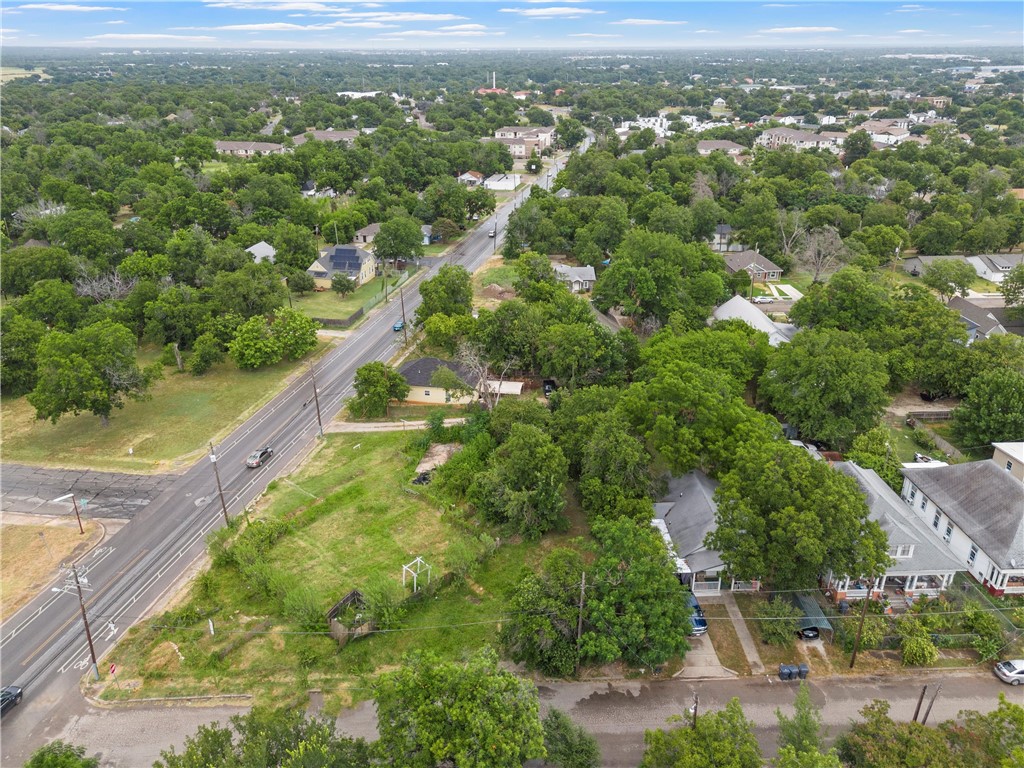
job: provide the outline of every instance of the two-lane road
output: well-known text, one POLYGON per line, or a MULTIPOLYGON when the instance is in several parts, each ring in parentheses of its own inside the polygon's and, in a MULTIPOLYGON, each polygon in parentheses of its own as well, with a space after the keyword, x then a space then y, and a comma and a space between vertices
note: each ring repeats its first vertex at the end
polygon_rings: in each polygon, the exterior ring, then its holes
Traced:
MULTIPOLYGON (((102 672, 107 673, 102 658, 129 626, 141 619, 203 552, 206 534, 224 523, 213 468, 205 458, 185 472, 109 540, 79 563, 80 575, 86 578, 85 601, 102 672)), ((90 666, 90 658, 75 591, 53 591, 62 585, 58 581, 0 627, 0 673, 4 685, 16 684, 25 688, 25 701, 4 719, 3 762, 22 760, 45 740, 52 713, 90 666)), ((217 446, 217 465, 228 511, 233 517, 258 496, 272 479, 293 470, 316 439, 318 432, 311 377, 307 370, 217 446), (276 453, 262 468, 250 469, 244 465, 249 452, 270 444, 276 453)), ((355 370, 371 360, 387 361, 397 352, 403 336, 391 328, 402 316, 401 303, 397 297, 369 316, 347 340, 316 363, 315 375, 323 421, 333 419, 351 394, 355 370)), ((418 284, 434 275, 444 263, 455 263, 475 272, 501 245, 501 235, 512 207, 529 193, 524 190, 505 203, 452 250, 448 258, 434 260, 403 287, 406 319, 410 321, 420 302, 418 284), (500 232, 497 238, 487 237, 492 226, 500 232)), ((539 184, 549 187, 554 174, 540 176, 539 184)))

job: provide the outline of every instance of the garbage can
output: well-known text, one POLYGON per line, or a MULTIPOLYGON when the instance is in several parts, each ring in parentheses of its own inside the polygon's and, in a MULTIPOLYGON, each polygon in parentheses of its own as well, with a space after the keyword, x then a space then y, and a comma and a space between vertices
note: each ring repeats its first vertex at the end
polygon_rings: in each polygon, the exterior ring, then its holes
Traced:
POLYGON ((792 679, 792 671, 789 665, 785 664, 780 664, 779 669, 779 676, 782 681, 787 681, 792 679))
POLYGON ((809 668, 807 664, 801 663, 798 668, 798 675, 799 679, 803 680, 807 678, 809 673, 809 668))

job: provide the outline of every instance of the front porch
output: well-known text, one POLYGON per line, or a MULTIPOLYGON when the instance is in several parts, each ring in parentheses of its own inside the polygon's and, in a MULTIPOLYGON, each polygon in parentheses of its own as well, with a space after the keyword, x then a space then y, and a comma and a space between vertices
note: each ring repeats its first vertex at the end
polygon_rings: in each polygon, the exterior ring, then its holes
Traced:
POLYGON ((934 597, 949 587, 956 572, 947 572, 934 574, 920 573, 906 574, 888 573, 872 581, 866 578, 854 579, 847 577, 829 577, 826 595, 836 602, 843 600, 850 601, 868 598, 886 600, 895 605, 908 604, 918 597, 934 597))
POLYGON ((723 590, 723 582, 725 582, 727 591, 736 592, 755 592, 760 590, 760 582, 756 580, 742 581, 729 577, 720 571, 711 572, 704 571, 693 574, 690 584, 691 590, 696 597, 720 595, 723 590))

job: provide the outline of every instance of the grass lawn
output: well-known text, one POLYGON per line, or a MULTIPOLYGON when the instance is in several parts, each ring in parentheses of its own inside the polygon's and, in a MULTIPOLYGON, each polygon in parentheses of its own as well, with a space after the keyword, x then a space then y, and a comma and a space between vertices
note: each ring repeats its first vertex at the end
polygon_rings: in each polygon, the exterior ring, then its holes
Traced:
MULTIPOLYGON (((126 401, 124 408, 113 412, 108 427, 102 427, 98 418, 90 414, 64 416, 55 424, 35 419, 35 411, 24 398, 3 398, 0 412, 5 460, 47 466, 73 467, 141 473, 169 471, 189 464, 206 449, 207 443, 224 435, 249 413, 278 392, 288 377, 306 365, 305 360, 279 364, 254 371, 241 371, 230 361, 219 364, 202 377, 194 377, 164 367, 164 378, 154 384, 149 401, 126 401)), ((151 364, 159 355, 155 349, 146 349, 140 356, 140 364, 151 364)))
POLYGON ((349 422, 399 422, 403 419, 409 421, 419 421, 427 419, 431 414, 439 410, 444 413, 445 418, 458 418, 468 415, 466 405, 450 404, 422 405, 390 405, 388 416, 376 418, 358 418, 354 416, 347 410, 343 413, 343 420, 349 422))
POLYGON ((412 447, 410 434, 394 433, 329 434, 318 451, 296 476, 273 483, 255 513, 257 520, 290 520, 291 528, 259 557, 274 589, 284 593, 284 598, 269 598, 230 564, 217 563, 197 578, 186 601, 173 611, 133 628, 117 650, 122 691, 108 684, 101 695, 108 699, 205 693, 250 692, 262 703, 299 701, 311 687, 324 690, 327 713, 371 695, 370 677, 399 663, 406 652, 426 649, 446 659, 458 659, 483 644, 495 642, 508 594, 553 546, 566 544, 582 532, 578 519, 570 531, 530 543, 507 540, 465 580, 459 578, 427 600, 407 602, 404 617, 396 629, 355 640, 342 647, 319 627, 315 629, 295 618, 297 606, 310 605, 313 617, 320 617, 340 598, 379 575, 401 584, 402 566, 419 556, 431 565, 434 580, 445 572, 445 551, 452 540, 467 534, 463 524, 451 519, 427 493, 409 484, 422 450, 412 447), (207 619, 213 619, 217 633, 209 635, 207 619))
POLYGON ((810 272, 800 271, 795 271, 784 276, 779 282, 783 284, 791 285, 803 294, 806 294, 813 282, 813 276, 810 272))
POLYGON ((917 445, 912 438, 913 430, 904 424, 897 425, 889 424, 890 438, 893 448, 896 452, 900 462, 913 462, 915 459, 915 453, 922 452, 923 448, 917 445))
MULTIPOLYGON (((292 302, 294 307, 308 316, 330 319, 346 319, 383 290, 382 280, 375 279, 359 287, 353 292, 342 298, 332 290, 310 293, 300 296, 296 294, 292 294, 292 302)), ((389 279, 389 285, 394 286, 398 280, 398 275, 389 279)))
POLYGON ((708 621, 708 633, 720 662, 723 666, 736 672, 742 676, 750 675, 751 671, 734 626, 724 605, 717 603, 702 603, 702 608, 708 621))
POLYGON ((36 596, 41 589, 57 575, 61 562, 71 561, 101 539, 102 529, 99 523, 87 519, 83 520, 85 535, 81 534, 74 516, 53 519, 36 518, 46 524, 21 524, 20 520, 27 516, 17 516, 20 522, 11 522, 11 515, 5 515, 0 538, 0 581, 4 585, 0 597, 0 621, 4 621, 23 605, 36 596))
POLYGON ((494 284, 498 285, 505 288, 512 288, 514 282, 517 276, 515 266, 508 264, 500 264, 496 266, 491 266, 477 273, 474 277, 474 281, 479 289, 494 284))

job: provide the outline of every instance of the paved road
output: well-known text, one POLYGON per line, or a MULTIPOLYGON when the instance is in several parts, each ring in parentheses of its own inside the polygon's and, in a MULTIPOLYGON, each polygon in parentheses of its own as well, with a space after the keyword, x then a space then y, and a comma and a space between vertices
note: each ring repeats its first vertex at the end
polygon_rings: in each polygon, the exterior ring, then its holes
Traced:
POLYGON ((168 475, 155 475, 149 476, 79 470, 51 469, 4 463, 2 469, 2 487, 0 491, 0 511, 56 516, 74 514, 71 499, 54 504, 53 500, 72 492, 78 500, 82 517, 107 518, 131 518, 167 490, 176 478, 168 475))
MULTIPOLYGON (((669 716, 686 714, 696 693, 700 699, 699 714, 720 709, 734 696, 739 698, 748 719, 752 720, 765 754, 773 754, 777 740, 775 708, 789 715, 796 689, 793 683, 770 682, 763 677, 724 681, 694 681, 566 683, 541 684, 539 690, 543 712, 549 707, 560 708, 595 735, 602 749, 602 766, 637 766, 643 752, 643 730, 664 727, 669 716)), ((179 707, 144 705, 113 709, 91 707, 75 696, 65 719, 46 728, 47 739, 61 738, 86 747, 87 754, 99 756, 103 765, 112 768, 135 768, 153 763, 162 749, 180 745, 202 725, 214 722, 226 723, 232 715, 247 712, 247 706, 179 707)), ((998 682, 987 670, 974 672, 923 673, 917 678, 833 678, 810 681, 813 702, 819 707, 831 739, 848 728, 864 704, 877 697, 889 701, 894 719, 911 720, 922 684, 930 683, 929 698, 939 682, 943 687, 928 721, 932 724, 955 717, 960 709, 992 710, 1001 692, 1022 703, 1020 693, 998 682)), ((338 732, 373 740, 376 736, 376 722, 372 702, 342 713, 337 722, 338 732)))
MULTIPOLYGON (((92 625, 97 655, 102 658, 128 626, 139 620, 203 552, 205 535, 223 524, 223 515, 211 463, 204 459, 170 482, 166 489, 138 511, 121 531, 79 563, 80 575, 87 577, 86 608, 92 625)), ((0 676, 4 685, 15 684, 25 688, 25 702, 5 718, 1 762, 23 760, 45 740, 45 727, 61 717, 61 699, 92 666, 76 599, 72 594, 46 590, 0 627, 0 676)), ((236 430, 217 449, 217 465, 228 512, 234 516, 261 493, 272 479, 295 469, 317 439, 316 408, 307 405, 314 391, 310 374, 300 376, 236 430), (276 455, 263 467, 247 470, 244 459, 255 447, 272 444, 276 455)), ((393 300, 373 312, 346 340, 317 363, 315 372, 323 421, 333 419, 351 394, 355 369, 369 361, 390 359, 397 351, 402 337, 391 330, 403 313, 401 301, 393 300)), ((403 287, 405 317, 410 321, 420 302, 418 284, 434 275, 444 263, 459 264, 474 272, 500 247, 508 215, 527 193, 521 191, 465 237, 444 259, 427 259, 427 266, 403 287), (500 231, 497 239, 486 236, 493 227, 500 231)), ((549 186, 554 174, 544 174, 538 183, 549 186)), ((137 478, 141 484, 153 479, 137 478)))

